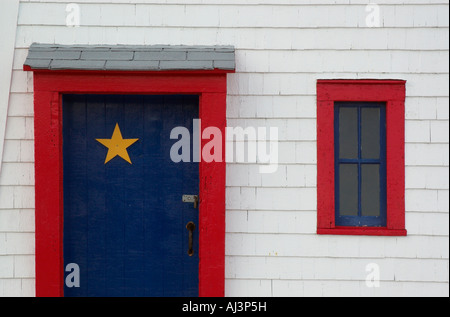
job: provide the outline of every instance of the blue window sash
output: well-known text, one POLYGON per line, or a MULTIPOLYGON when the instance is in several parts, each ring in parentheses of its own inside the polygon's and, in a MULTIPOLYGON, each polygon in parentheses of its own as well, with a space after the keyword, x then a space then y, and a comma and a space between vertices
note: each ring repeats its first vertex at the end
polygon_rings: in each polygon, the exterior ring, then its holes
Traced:
POLYGON ((334 114, 335 161, 335 222, 336 226, 364 227, 386 227, 387 221, 387 216, 386 180, 386 105, 378 103, 340 103, 335 103, 334 114), (380 216, 362 216, 361 185, 361 164, 378 164, 380 168, 380 216), (371 107, 380 109, 380 155, 379 159, 363 159, 361 151, 361 108, 367 108, 371 107), (339 153, 340 146, 339 141, 339 110, 345 107, 358 109, 358 159, 339 159, 339 153), (340 216, 340 190, 339 186, 340 182, 339 168, 340 164, 358 164, 358 216, 340 216))

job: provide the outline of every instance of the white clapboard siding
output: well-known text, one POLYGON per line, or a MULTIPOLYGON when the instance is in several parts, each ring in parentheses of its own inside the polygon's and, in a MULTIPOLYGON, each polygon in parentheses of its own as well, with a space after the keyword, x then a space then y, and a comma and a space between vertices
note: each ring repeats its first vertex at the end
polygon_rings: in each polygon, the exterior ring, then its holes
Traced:
POLYGON ((43 25, 18 25, 17 34, 16 48, 28 48, 32 42, 38 42, 68 44, 156 44, 177 45, 181 43, 187 45, 196 45, 200 37, 205 45, 222 44, 233 44, 237 49, 271 50, 283 49, 306 50, 314 49, 322 50, 446 50, 449 45, 448 28, 374 28, 311 28, 307 29, 299 28, 242 28, 236 29, 232 28, 184 27, 115 27, 89 26, 72 27, 43 25))
POLYGON ((5 137, 2 173, 0 177, 0 296, 33 296, 35 287, 34 256, 34 196, 33 75, 22 70, 29 46, 34 42, 66 44, 102 44, 233 45, 236 49, 236 74, 228 74, 227 119, 229 127, 277 127, 279 131, 279 166, 274 174, 261 174, 256 163, 228 163, 226 185, 226 235, 225 296, 449 296, 449 84, 449 0, 376 0, 380 12, 379 27, 371 27, 365 22, 373 7, 367 7, 368 0, 34 0, 21 0, 20 4, 5 137), (406 166, 406 215, 407 237, 316 236, 317 200, 316 79, 360 79, 366 78, 407 80, 405 144, 406 166), (80 26, 66 27, 67 6, 76 2, 80 11, 80 26), (380 288, 367 287, 367 265, 376 264, 380 270, 380 288))

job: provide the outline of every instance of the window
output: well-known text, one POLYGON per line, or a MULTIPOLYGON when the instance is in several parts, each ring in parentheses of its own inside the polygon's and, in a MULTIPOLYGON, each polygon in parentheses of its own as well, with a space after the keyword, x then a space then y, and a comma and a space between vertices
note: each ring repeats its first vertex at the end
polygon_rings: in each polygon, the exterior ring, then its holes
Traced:
POLYGON ((406 236, 405 223, 404 186, 404 115, 405 81, 394 80, 319 80, 317 86, 317 111, 318 189, 318 234, 374 235, 406 236))
POLYGON ((385 177, 386 173, 385 122, 385 105, 374 103, 335 103, 335 178, 336 182, 335 189, 335 196, 336 226, 359 226, 386 227, 386 202, 385 177))

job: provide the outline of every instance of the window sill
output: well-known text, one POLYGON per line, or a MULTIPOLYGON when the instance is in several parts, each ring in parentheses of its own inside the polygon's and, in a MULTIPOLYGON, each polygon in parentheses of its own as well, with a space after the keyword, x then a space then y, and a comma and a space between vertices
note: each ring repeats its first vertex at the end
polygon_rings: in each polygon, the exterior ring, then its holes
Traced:
POLYGON ((332 229, 328 229, 318 228, 317 230, 317 234, 322 235, 353 235, 374 236, 407 236, 407 229, 390 229, 384 228, 362 227, 337 227, 332 229))

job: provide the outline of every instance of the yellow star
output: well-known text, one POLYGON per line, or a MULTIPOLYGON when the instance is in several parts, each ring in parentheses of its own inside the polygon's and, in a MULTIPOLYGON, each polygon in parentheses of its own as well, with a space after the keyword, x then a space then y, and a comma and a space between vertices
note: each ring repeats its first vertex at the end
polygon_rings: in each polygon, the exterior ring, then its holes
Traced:
POLYGON ((105 164, 107 163, 115 157, 119 156, 129 163, 132 164, 129 156, 127 150, 127 148, 139 140, 140 139, 123 139, 118 123, 117 122, 111 139, 95 139, 101 144, 108 148, 108 152, 105 160, 105 164))

